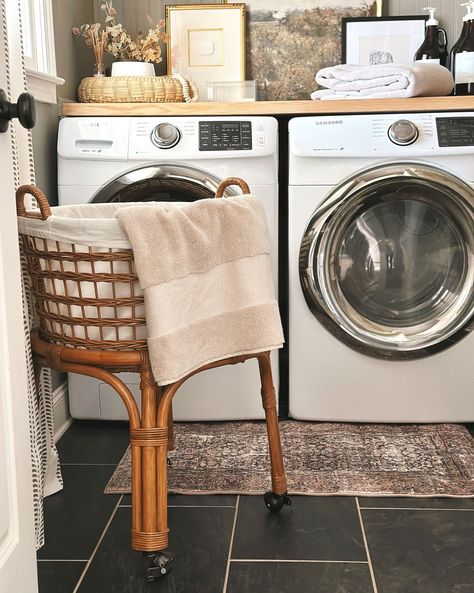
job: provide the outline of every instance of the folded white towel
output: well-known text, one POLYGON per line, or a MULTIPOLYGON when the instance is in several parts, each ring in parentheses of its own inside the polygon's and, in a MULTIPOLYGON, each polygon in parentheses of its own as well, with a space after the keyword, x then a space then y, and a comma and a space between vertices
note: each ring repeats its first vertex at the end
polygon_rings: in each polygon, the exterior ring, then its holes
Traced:
POLYGON ((138 277, 145 294, 145 310, 150 358, 155 379, 159 385, 171 384, 207 363, 230 357, 280 348, 283 343, 283 334, 272 280, 267 226, 264 208, 257 197, 249 196, 202 200, 178 208, 172 204, 140 205, 121 208, 117 213, 117 217, 125 231, 133 248, 138 277))
POLYGON ((403 65, 397 64, 382 64, 363 66, 346 64, 322 69, 316 75, 316 83, 327 88, 315 91, 311 94, 311 99, 358 99, 381 98, 405 98, 421 96, 442 96, 450 94, 454 84, 452 73, 446 68, 437 64, 420 61, 412 64, 403 65))

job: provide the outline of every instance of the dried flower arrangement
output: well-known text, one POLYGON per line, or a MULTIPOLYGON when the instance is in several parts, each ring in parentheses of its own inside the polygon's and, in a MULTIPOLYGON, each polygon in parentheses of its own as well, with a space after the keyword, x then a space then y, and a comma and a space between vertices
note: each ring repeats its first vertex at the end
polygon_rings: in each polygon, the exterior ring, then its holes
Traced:
POLYGON ((87 45, 93 48, 96 63, 102 63, 102 57, 104 51, 121 60, 129 60, 158 63, 162 61, 161 43, 167 43, 169 39, 168 35, 163 32, 164 20, 159 21, 154 27, 150 28, 147 35, 139 31, 134 39, 129 35, 123 25, 115 22, 116 10, 113 6, 113 0, 107 0, 101 4, 101 9, 105 14, 105 23, 86 24, 72 29, 73 34, 85 37, 87 45))

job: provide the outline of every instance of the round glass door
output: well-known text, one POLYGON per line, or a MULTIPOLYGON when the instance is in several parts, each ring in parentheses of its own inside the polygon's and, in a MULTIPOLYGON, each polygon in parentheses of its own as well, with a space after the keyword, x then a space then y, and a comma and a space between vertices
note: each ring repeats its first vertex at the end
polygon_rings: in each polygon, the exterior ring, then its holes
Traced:
MULTIPOLYGON (((126 173, 115 179, 100 190, 92 199, 92 203, 103 202, 143 202, 147 201, 170 202, 192 202, 200 199, 213 198, 216 190, 221 180, 205 171, 184 164, 164 164, 142 167, 126 173)), ((235 191, 231 188, 227 188, 225 195, 234 195, 235 191)))
POLYGON ((424 356, 444 348, 465 335, 474 313, 474 192, 460 180, 435 168, 424 165, 402 164, 373 169, 348 181, 334 192, 314 214, 304 237, 300 255, 302 284, 306 299, 315 315, 341 340, 363 352, 378 357, 399 359, 424 356))

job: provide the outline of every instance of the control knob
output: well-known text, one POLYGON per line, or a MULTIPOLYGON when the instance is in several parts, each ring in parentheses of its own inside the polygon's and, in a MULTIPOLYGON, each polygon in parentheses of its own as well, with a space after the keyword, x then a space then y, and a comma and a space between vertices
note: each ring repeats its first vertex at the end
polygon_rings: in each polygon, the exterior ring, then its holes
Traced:
POLYGON ((159 123, 153 130, 151 134, 151 140, 154 145, 161 149, 168 149, 173 147, 179 143, 181 136, 180 132, 178 128, 172 124, 168 123, 159 123))
POLYGON ((419 135, 419 130, 415 124, 408 120, 401 119, 393 123, 388 130, 388 137, 394 144, 402 146, 413 144, 417 139, 419 135))

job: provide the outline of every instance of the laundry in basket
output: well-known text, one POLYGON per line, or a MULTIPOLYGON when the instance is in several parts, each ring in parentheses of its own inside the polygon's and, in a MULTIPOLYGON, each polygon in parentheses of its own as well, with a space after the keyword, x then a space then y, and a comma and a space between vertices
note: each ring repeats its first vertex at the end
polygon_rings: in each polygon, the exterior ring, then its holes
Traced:
POLYGON ((126 349, 131 344, 145 348, 147 338, 155 378, 160 385, 174 382, 207 363, 233 356, 276 349, 282 346, 283 334, 271 274, 268 235, 263 207, 256 196, 246 195, 219 200, 211 199, 192 203, 90 204, 53 207, 47 220, 19 217, 19 232, 45 253, 40 260, 46 294, 38 306, 42 307, 49 332, 48 340, 80 347, 84 340, 97 340, 98 349, 126 349), (47 255, 60 252, 60 258, 47 255))

